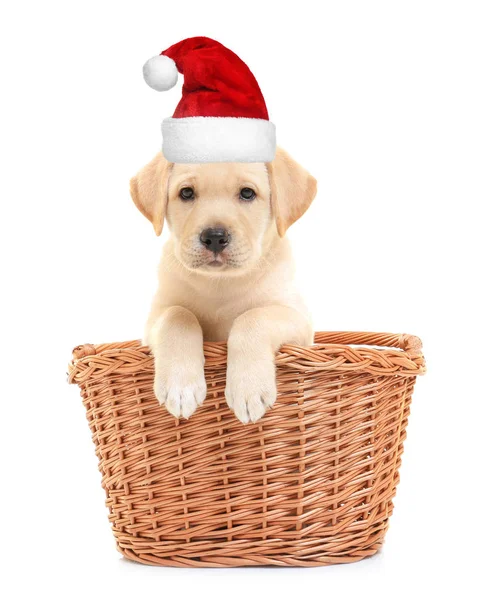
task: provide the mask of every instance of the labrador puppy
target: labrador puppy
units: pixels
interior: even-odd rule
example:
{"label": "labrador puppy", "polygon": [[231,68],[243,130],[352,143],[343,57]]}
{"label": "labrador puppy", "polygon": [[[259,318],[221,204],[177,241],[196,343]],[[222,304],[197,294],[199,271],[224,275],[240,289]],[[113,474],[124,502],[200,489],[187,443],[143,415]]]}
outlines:
{"label": "labrador puppy", "polygon": [[281,148],[272,163],[171,164],[160,153],[130,181],[131,195],[137,207],[152,223],[158,236],[166,219],[171,235],[164,247],[159,270],[159,286],[153,301],[145,332],[145,342],[153,352],[155,364],[154,394],[174,417],[189,418],[206,398],[203,341],[228,341],[227,378],[224,398],[239,420],[245,423],[257,421],[276,401],[275,352],[285,343],[308,345],[313,342],[313,329],[307,309],[293,284],[294,265],[285,232],[306,211],[316,194],[316,180]]}

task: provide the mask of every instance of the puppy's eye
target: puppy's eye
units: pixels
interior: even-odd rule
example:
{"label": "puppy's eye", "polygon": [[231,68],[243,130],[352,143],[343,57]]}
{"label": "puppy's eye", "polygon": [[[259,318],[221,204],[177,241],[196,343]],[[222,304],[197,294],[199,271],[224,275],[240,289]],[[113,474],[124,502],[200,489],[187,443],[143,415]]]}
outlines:
{"label": "puppy's eye", "polygon": [[255,199],[256,195],[253,189],[246,187],[241,189],[240,194],[240,198],[243,200],[247,201],[251,201]]}
{"label": "puppy's eye", "polygon": [[194,192],[193,188],[189,187],[185,187],[180,190],[180,197],[182,200],[189,201],[194,199]]}

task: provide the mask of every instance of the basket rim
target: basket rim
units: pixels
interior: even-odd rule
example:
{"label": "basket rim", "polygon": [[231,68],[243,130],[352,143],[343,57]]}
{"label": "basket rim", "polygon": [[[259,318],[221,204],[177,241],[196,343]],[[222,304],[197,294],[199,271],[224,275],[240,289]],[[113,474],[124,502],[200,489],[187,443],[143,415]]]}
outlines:
{"label": "basket rim", "polygon": [[[310,346],[303,346],[288,344],[282,346],[276,356],[276,367],[290,368],[307,373],[313,370],[337,371],[343,373],[358,371],[368,372],[374,375],[395,375],[410,376],[423,375],[426,371],[425,361],[422,351],[422,342],[418,337],[408,334],[338,331],[322,332],[315,332],[314,344]],[[132,341],[97,344],[85,344],[74,347],[72,359],[68,366],[68,382],[80,384],[89,379],[98,379],[114,373],[132,375],[140,371],[147,372],[154,372],[153,356],[149,348],[141,343],[141,339]],[[204,342],[205,370],[226,365],[227,353],[227,342]]]}

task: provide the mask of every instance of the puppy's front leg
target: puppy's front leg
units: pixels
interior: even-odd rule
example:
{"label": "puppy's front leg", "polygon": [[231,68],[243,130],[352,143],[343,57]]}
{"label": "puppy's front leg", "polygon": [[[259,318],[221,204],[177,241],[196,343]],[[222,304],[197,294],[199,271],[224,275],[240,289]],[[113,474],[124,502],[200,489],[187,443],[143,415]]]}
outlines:
{"label": "puppy's front leg", "polygon": [[206,397],[206,385],[204,371],[203,334],[199,322],[192,312],[180,306],[173,306],[162,309],[160,313],[147,333],[147,342],[153,352],[155,361],[155,377],[154,388],[155,394],[160,403],[165,405],[168,411],[177,418],[182,417],[189,418]]}
{"label": "puppy's front leg", "polygon": [[293,308],[282,306],[271,306],[262,308],[252,309],[239,316],[234,322],[228,341],[227,378],[225,396],[229,406],[242,423],[254,422],[261,418],[267,409],[273,405],[276,399],[275,361],[275,353],[281,345],[288,343],[303,345],[310,345],[313,340],[313,330],[307,318]]}

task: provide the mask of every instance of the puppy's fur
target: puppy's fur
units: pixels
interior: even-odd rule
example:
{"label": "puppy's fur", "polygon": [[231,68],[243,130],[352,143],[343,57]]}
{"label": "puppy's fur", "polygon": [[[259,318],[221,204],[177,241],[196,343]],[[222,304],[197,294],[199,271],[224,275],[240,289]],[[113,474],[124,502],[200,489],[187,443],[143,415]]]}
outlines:
{"label": "puppy's fur", "polygon": [[[166,218],[172,235],[165,245],[159,269],[159,288],[154,298],[145,333],[145,342],[151,347],[155,360],[155,395],[175,417],[189,418],[206,397],[204,370],[203,341],[228,340],[227,380],[225,394],[228,405],[242,422],[257,421],[276,400],[274,355],[283,343],[312,344],[313,332],[309,316],[302,300],[293,286],[293,263],[285,232],[307,209],[316,194],[316,180],[284,151],[279,148],[273,163],[171,164],[160,153],[131,180],[131,195],[137,207],[152,223],[159,236]],[[227,229],[231,243],[219,254],[215,254],[200,242],[200,232],[213,227]],[[241,199],[240,190],[245,187],[253,189],[257,196],[249,202]],[[180,198],[180,190],[185,187],[194,188],[194,199],[186,201]]]}

